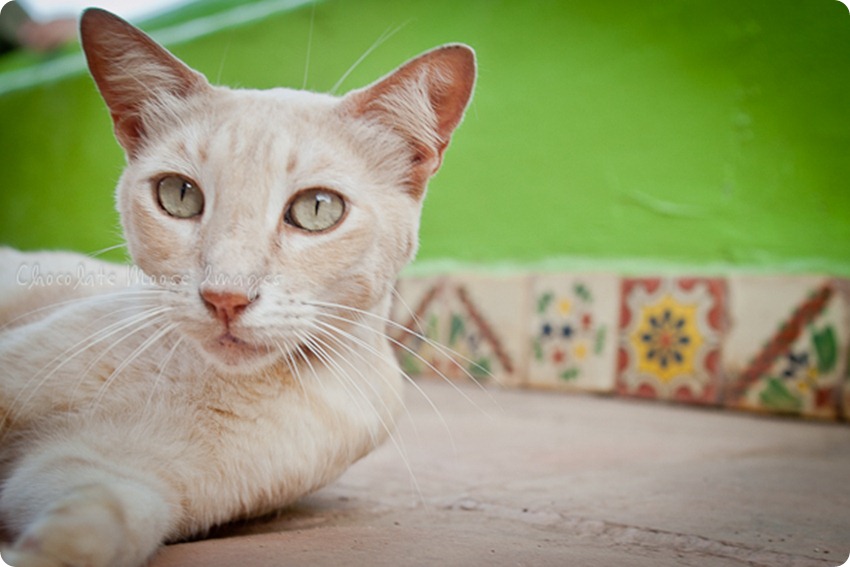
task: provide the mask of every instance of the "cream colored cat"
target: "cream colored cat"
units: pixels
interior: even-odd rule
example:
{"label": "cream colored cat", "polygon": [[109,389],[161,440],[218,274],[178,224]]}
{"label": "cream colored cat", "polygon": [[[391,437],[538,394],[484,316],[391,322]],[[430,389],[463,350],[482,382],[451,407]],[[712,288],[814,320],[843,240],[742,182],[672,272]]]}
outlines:
{"label": "cream colored cat", "polygon": [[416,250],[421,200],[472,94],[475,60],[470,48],[453,44],[424,54],[373,85],[340,98],[284,89],[257,91],[216,88],[132,26],[105,11],[91,9],[82,16],[81,35],[90,70],[109,109],[128,163],[117,187],[117,203],[136,270],[65,254],[26,254],[0,249],[0,444],[0,515],[15,539],[2,558],[16,566],[139,566],[164,542],[200,534],[216,524],[272,511],[330,482],[387,437],[402,403],[402,378],[384,334],[394,279]]}

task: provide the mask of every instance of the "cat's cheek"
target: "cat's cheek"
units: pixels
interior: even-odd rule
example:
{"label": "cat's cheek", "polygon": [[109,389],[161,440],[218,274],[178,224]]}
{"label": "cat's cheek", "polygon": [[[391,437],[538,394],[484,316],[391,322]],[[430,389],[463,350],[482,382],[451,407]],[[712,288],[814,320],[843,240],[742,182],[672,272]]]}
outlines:
{"label": "cat's cheek", "polygon": [[366,274],[359,274],[348,278],[340,282],[340,296],[337,300],[338,303],[364,310],[371,308],[381,296],[381,287],[380,282],[375,281]]}
{"label": "cat's cheek", "polygon": [[193,264],[191,250],[195,235],[194,221],[184,222],[164,217],[160,211],[151,209],[150,205],[136,200],[130,203],[128,212],[122,216],[128,248],[134,263],[142,269],[146,274],[169,281],[175,281],[181,278],[186,270]]}
{"label": "cat's cheek", "polygon": [[396,271],[398,272],[415,258],[418,247],[418,236],[416,232],[412,232],[414,233],[406,235],[400,239],[399,250],[402,252],[396,261]]}

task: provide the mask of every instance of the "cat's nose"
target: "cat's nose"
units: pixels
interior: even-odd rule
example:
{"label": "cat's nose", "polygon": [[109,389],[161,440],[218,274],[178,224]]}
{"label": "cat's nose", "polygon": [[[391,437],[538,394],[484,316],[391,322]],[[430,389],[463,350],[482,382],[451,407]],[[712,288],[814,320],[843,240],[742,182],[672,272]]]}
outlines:
{"label": "cat's nose", "polygon": [[226,326],[240,315],[252,302],[256,300],[256,296],[250,297],[243,292],[225,291],[216,291],[207,289],[200,292],[201,297],[208,309]]}

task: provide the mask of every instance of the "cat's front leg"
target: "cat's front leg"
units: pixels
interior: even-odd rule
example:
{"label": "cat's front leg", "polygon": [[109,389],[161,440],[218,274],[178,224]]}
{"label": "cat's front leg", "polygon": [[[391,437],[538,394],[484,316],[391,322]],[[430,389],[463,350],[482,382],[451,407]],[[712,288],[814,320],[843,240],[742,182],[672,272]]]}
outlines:
{"label": "cat's front leg", "polygon": [[15,527],[19,535],[12,547],[3,551],[2,556],[6,562],[17,567],[137,567],[145,563],[171,531],[176,516],[173,504],[169,505],[168,490],[161,482],[134,471],[66,453],[40,456],[23,465],[5,483],[0,506],[5,521]]}
{"label": "cat's front leg", "polygon": [[131,529],[127,524],[121,499],[117,494],[127,488],[114,489],[100,483],[76,489],[43,511],[19,538],[12,549],[3,553],[4,560],[16,567],[42,567],[139,565],[156,545],[140,545],[144,542],[135,542],[129,555],[124,555],[128,550],[127,540]]}

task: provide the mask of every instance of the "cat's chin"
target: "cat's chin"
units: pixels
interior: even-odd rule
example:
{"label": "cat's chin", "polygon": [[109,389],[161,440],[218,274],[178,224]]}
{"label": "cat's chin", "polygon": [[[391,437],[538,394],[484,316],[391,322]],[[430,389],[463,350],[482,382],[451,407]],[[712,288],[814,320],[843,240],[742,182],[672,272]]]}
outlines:
{"label": "cat's chin", "polygon": [[202,343],[202,349],[209,360],[223,371],[230,373],[248,373],[255,372],[273,364],[277,360],[278,356],[276,352],[267,347],[251,344],[236,337],[229,333],[225,333],[217,337],[206,341]]}

